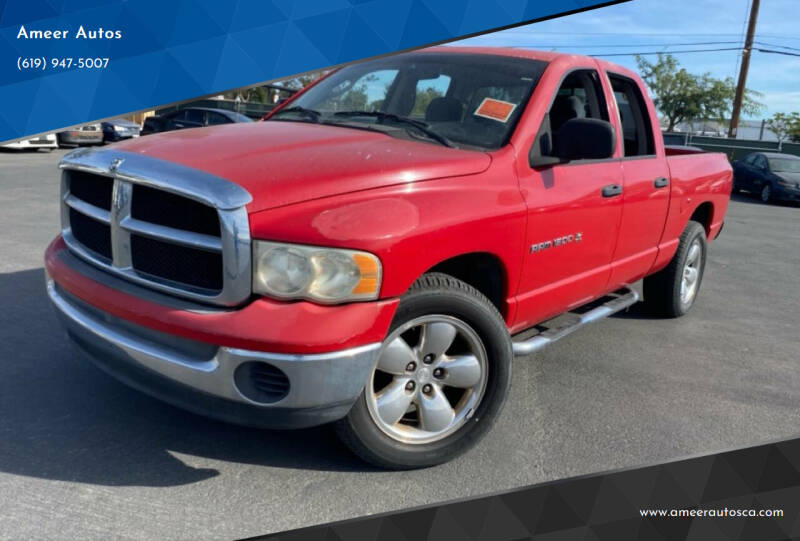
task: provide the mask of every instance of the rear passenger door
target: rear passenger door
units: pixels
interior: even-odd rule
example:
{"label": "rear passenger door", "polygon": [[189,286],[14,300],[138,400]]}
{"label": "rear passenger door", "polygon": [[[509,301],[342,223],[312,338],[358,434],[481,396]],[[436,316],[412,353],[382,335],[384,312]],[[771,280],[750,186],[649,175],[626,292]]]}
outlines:
{"label": "rear passenger door", "polygon": [[625,76],[609,72],[608,76],[619,117],[619,136],[623,142],[622,176],[623,188],[623,207],[619,235],[614,253],[610,285],[614,287],[639,280],[650,270],[656,258],[666,219],[669,204],[670,188],[669,171],[662,146],[656,144],[654,117],[646,99],[645,90],[634,80]]}
{"label": "rear passenger door", "polygon": [[752,187],[752,170],[754,161],[758,155],[754,153],[747,156],[741,161],[734,165],[734,180],[737,188],[740,188],[750,190]]}

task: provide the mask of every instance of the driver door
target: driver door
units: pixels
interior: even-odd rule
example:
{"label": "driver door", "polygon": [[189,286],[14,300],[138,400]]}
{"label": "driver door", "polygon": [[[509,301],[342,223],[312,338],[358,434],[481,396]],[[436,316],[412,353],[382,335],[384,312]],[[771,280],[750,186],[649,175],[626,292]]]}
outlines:
{"label": "driver door", "polygon": [[[547,167],[527,168],[519,173],[520,185],[528,208],[527,232],[527,247],[519,291],[516,327],[525,328],[591,300],[604,293],[610,277],[611,265],[622,214],[621,184],[623,176],[620,159],[616,157],[603,160],[579,160]],[[564,80],[556,94],[534,142],[534,152],[554,153],[553,139],[559,128],[571,118],[594,118],[609,121],[609,113],[601,80],[596,69],[582,69],[570,73]],[[619,190],[609,190],[609,186],[617,186]]]}

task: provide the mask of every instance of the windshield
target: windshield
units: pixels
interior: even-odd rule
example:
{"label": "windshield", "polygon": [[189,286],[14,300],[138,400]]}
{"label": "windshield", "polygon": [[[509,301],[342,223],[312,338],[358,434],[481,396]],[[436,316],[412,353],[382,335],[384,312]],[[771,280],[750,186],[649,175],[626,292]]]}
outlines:
{"label": "windshield", "polygon": [[270,119],[344,125],[385,131],[389,135],[457,147],[484,149],[496,149],[506,144],[530,95],[546,66],[546,62],[514,57],[452,53],[423,53],[399,55],[349,66],[333,74],[311,88],[274,115]]}
{"label": "windshield", "polygon": [[800,173],[800,159],[780,158],[769,158],[770,169],[774,172]]}

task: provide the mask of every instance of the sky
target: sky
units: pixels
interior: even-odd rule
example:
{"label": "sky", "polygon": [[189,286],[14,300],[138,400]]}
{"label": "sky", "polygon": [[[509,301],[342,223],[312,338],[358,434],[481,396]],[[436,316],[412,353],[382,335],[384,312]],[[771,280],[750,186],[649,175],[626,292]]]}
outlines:
{"label": "sky", "polygon": [[[717,78],[738,77],[741,52],[725,51],[679,54],[681,50],[733,48],[743,45],[751,0],[633,0],[626,3],[459,41],[453,45],[513,46],[597,55],[635,70],[634,56],[609,56],[609,54],[659,51],[673,53],[689,72],[698,74],[708,72]],[[760,99],[766,106],[760,117],[767,118],[778,112],[800,112],[800,57],[769,54],[753,51],[747,87],[765,94]],[[761,0],[756,36],[757,46],[784,51],[800,55],[800,0]],[[655,60],[656,56],[651,54],[648,59]]]}

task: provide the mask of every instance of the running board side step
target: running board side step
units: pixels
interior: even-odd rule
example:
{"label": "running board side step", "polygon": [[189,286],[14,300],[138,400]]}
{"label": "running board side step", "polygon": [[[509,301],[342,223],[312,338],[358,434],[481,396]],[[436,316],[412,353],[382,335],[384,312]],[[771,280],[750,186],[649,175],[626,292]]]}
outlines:
{"label": "running board side step", "polygon": [[525,356],[538,351],[550,344],[565,337],[584,326],[617,313],[631,306],[640,300],[639,292],[629,287],[612,294],[616,296],[605,303],[579,315],[576,322],[566,326],[547,329],[527,340],[513,342],[513,352],[515,356]]}

